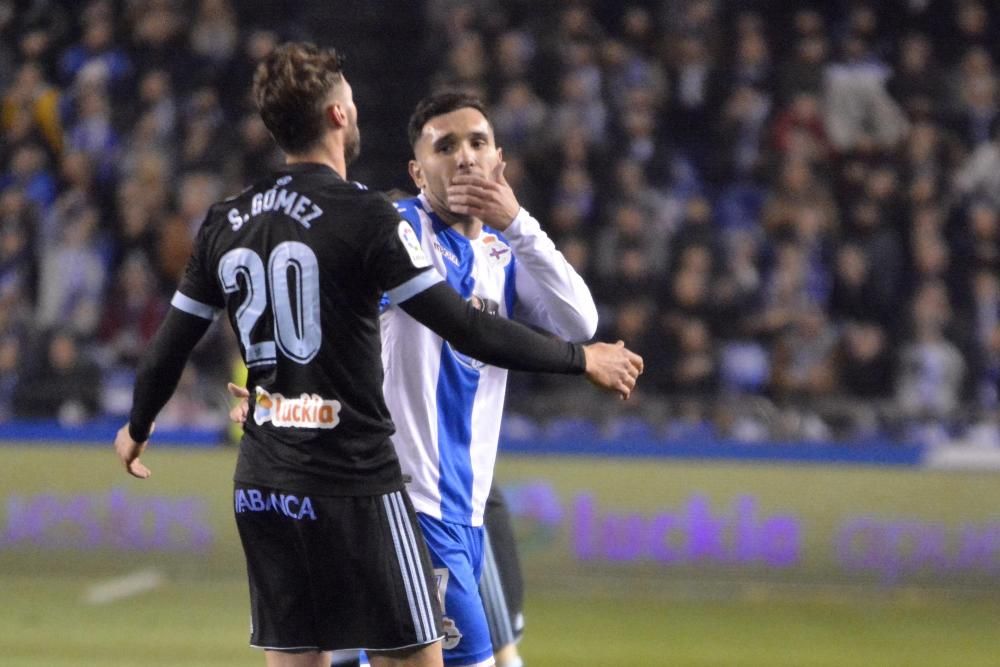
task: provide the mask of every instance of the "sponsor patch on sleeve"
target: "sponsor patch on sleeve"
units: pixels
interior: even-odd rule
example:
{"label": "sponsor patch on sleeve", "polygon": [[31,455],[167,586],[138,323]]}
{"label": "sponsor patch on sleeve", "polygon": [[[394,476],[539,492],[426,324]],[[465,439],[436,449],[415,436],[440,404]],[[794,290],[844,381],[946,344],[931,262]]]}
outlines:
{"label": "sponsor patch on sleeve", "polygon": [[417,268],[424,268],[430,266],[431,263],[423,249],[415,233],[410,224],[405,221],[400,221],[398,227],[398,234],[408,254],[413,265]]}

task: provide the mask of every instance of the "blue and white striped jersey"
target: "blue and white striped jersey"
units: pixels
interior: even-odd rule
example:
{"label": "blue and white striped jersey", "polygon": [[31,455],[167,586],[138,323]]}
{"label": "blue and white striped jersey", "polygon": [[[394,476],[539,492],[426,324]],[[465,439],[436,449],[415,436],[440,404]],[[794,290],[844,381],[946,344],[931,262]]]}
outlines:
{"label": "blue and white striped jersey", "polygon": [[[404,473],[413,479],[407,488],[417,511],[442,520],[473,526],[482,525],[484,505],[492,482],[508,371],[466,357],[392,303],[386,303],[381,319],[384,395],[397,431],[391,436]],[[591,339],[597,327],[597,309],[587,286],[524,208],[503,234],[485,226],[478,238],[468,239],[438,218],[423,195],[395,203],[402,217],[410,223],[435,268],[460,295],[495,315],[516,319],[575,342]]]}

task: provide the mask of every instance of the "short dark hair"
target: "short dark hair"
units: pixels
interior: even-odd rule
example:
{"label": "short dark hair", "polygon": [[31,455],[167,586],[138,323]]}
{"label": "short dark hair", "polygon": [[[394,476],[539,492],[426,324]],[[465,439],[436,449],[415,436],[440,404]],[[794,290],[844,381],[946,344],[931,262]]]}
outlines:
{"label": "short dark hair", "polygon": [[477,110],[489,121],[489,116],[482,100],[473,94],[462,91],[450,90],[434,93],[422,99],[417,105],[408,123],[408,134],[411,147],[415,146],[421,135],[424,125],[433,118],[463,108],[472,108]]}
{"label": "short dark hair", "polygon": [[314,146],[323,136],[323,108],[332,90],[343,81],[343,60],[334,49],[322,49],[308,42],[289,42],[280,46],[260,62],[255,73],[253,83],[253,96],[262,120],[280,147],[288,153],[294,154],[303,152]]}

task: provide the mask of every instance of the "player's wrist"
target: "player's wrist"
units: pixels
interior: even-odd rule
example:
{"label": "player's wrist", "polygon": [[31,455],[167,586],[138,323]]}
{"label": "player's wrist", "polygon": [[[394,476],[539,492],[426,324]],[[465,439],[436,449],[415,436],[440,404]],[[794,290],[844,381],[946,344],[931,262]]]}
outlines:
{"label": "player's wrist", "polygon": [[591,366],[592,345],[585,345],[578,343],[572,343],[578,351],[581,365],[579,372],[582,374],[588,374]]}
{"label": "player's wrist", "polygon": [[136,425],[130,420],[128,424],[128,433],[130,438],[137,443],[142,443],[149,439],[150,433],[150,429],[148,426],[144,428]]}
{"label": "player's wrist", "polygon": [[525,208],[519,207],[517,212],[503,231],[507,234],[513,236],[520,236],[531,232],[533,227],[539,226],[537,222]]}

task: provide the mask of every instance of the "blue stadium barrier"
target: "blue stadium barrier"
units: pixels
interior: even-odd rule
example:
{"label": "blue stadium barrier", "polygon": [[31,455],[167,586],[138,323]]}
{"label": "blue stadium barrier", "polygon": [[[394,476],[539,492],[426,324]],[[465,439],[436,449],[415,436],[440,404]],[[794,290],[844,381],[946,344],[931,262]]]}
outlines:
{"label": "blue stadium barrier", "polygon": [[[61,444],[110,445],[125,420],[119,417],[95,419],[75,426],[63,426],[54,420],[16,420],[0,424],[0,444],[12,442],[31,442]],[[207,447],[216,446],[225,440],[225,435],[221,430],[188,428],[156,428],[156,444]]]}
{"label": "blue stadium barrier", "polygon": [[501,438],[501,452],[505,454],[532,455],[580,455],[606,457],[694,459],[782,462],[826,464],[849,464],[903,466],[920,466],[924,458],[924,447],[900,444],[888,440],[862,443],[810,442],[773,442],[751,443],[714,439],[686,441],[617,438],[611,439],[594,439],[572,438],[529,440]]}
{"label": "blue stadium barrier", "polygon": [[[608,436],[603,436],[594,424],[584,429],[580,420],[564,420],[540,433],[503,434],[501,438],[501,452],[509,454],[688,459],[903,466],[920,466],[926,453],[924,447],[885,440],[846,443],[836,442],[774,442],[748,443],[705,436],[680,439],[649,437],[649,432],[626,422]],[[121,418],[106,418],[71,427],[60,426],[56,421],[14,421],[0,424],[0,443],[78,444],[109,446],[122,422]],[[156,431],[156,445],[206,447],[216,446],[226,440],[226,434],[220,430],[163,428]]]}

